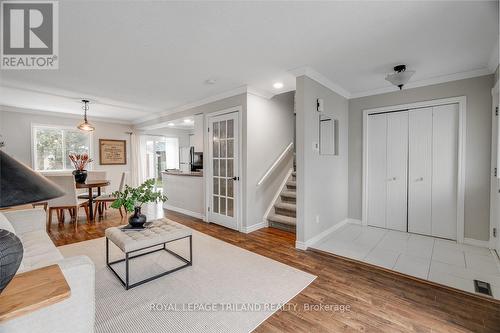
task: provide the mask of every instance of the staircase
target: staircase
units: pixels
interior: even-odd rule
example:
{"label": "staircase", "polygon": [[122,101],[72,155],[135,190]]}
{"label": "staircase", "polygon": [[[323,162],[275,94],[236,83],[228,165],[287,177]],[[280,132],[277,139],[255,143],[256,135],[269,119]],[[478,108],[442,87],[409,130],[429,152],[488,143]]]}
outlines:
{"label": "staircase", "polygon": [[270,213],[267,218],[270,227],[272,227],[288,231],[295,232],[296,226],[296,173],[297,172],[293,171],[282,190],[278,199],[274,205],[274,213]]}

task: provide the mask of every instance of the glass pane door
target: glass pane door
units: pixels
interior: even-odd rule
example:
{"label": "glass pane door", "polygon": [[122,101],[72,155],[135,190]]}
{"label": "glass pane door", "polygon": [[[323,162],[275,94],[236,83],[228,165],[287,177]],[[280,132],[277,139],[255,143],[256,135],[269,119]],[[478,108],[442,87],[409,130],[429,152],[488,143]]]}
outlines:
{"label": "glass pane door", "polygon": [[238,180],[237,173],[238,154],[237,153],[238,142],[237,133],[237,113],[232,113],[215,117],[210,120],[211,166],[211,175],[212,179],[211,190],[211,214],[213,222],[237,229],[236,208],[236,199],[237,195],[236,186]]}

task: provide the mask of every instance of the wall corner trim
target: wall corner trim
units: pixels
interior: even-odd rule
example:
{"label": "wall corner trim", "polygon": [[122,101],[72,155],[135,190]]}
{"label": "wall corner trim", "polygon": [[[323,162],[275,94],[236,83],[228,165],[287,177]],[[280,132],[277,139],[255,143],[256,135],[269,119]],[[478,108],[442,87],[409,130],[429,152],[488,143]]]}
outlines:
{"label": "wall corner trim", "polygon": [[265,220],[262,221],[262,222],[245,227],[244,228],[242,231],[247,234],[255,231],[259,229],[268,227],[268,222]]}
{"label": "wall corner trim", "polygon": [[490,241],[480,240],[478,240],[470,238],[464,238],[463,243],[467,245],[470,245],[478,247],[489,248],[487,249],[491,248],[490,244]]}
{"label": "wall corner trim", "polygon": [[342,87],[337,83],[333,82],[323,75],[310,67],[305,66],[301,67],[288,71],[296,77],[301,76],[306,76],[314,80],[319,83],[338,94],[347,99],[351,99],[351,93],[347,90]]}
{"label": "wall corner trim", "polygon": [[313,237],[309,239],[304,242],[296,241],[296,247],[297,249],[306,250],[314,245],[315,245],[328,236],[332,233],[348,223],[361,224],[361,220],[346,218],[325,230]]}

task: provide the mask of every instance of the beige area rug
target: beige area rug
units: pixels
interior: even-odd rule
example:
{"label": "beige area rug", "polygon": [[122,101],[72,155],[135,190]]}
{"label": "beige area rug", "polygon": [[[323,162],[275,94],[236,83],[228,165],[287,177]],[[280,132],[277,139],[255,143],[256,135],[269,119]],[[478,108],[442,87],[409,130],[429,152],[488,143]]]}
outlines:
{"label": "beige area rug", "polygon": [[[88,255],[96,265],[96,332],[224,332],[250,332],[275,312],[279,305],[286,303],[311,283],[315,276],[211,237],[193,230],[193,265],[126,291],[121,284],[105,264],[105,238],[97,239],[59,247],[64,256]],[[130,265],[132,282],[179,265],[180,261],[163,251],[133,259]],[[182,240],[168,246],[187,258],[188,241]],[[122,257],[120,250],[110,243],[111,261]],[[116,268],[124,276],[123,264]]]}

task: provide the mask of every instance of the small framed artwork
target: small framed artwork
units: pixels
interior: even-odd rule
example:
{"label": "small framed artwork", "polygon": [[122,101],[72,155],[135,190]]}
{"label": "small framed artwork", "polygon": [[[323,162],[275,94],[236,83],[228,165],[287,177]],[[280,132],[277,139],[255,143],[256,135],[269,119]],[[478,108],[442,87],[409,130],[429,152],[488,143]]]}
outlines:
{"label": "small framed artwork", "polygon": [[126,158],[126,140],[99,139],[99,153],[100,165],[124,165],[127,163]]}

